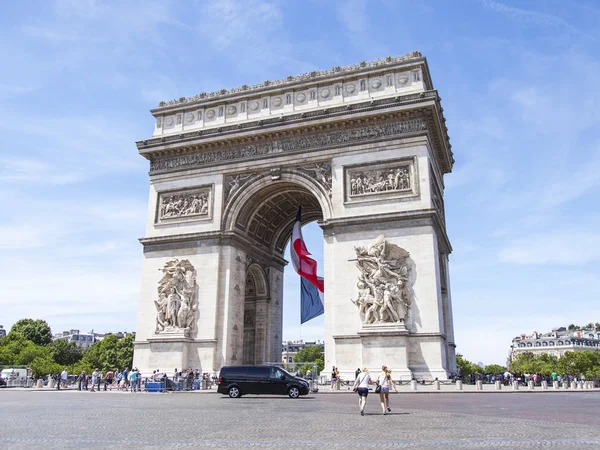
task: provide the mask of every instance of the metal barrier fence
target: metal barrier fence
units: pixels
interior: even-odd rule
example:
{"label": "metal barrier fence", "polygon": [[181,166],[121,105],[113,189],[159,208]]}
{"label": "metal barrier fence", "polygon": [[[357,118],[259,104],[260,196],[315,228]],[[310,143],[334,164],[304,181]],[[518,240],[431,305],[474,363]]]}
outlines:
{"label": "metal barrier fence", "polygon": [[157,379],[153,379],[150,377],[143,380],[143,389],[147,392],[165,392],[169,391],[173,392],[182,391],[188,391],[207,390],[212,389],[214,383],[211,378],[193,377],[179,377],[175,378],[171,377],[161,377]]}

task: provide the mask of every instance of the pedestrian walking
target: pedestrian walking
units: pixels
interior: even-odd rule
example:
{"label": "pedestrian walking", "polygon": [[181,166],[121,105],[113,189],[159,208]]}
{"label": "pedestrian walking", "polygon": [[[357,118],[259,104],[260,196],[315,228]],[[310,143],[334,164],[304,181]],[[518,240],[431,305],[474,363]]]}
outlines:
{"label": "pedestrian walking", "polygon": [[389,392],[392,387],[397,393],[398,391],[396,385],[391,376],[391,370],[388,370],[387,366],[383,365],[382,367],[382,371],[376,381],[380,389],[379,393],[382,410],[384,415],[391,411],[389,404]]}
{"label": "pedestrian walking", "polygon": [[61,382],[64,388],[68,387],[67,386],[68,380],[68,374],[66,366],[63,371],[61,373],[59,379],[58,386],[59,384],[59,389],[60,389]]}
{"label": "pedestrian walking", "polygon": [[358,393],[359,397],[359,404],[360,412],[361,416],[364,416],[364,411],[368,394],[368,389],[369,385],[372,381],[367,368],[365,366],[358,378],[354,381],[353,391]]}
{"label": "pedestrian walking", "polygon": [[95,392],[95,387],[98,382],[98,377],[99,373],[98,369],[95,369],[92,374],[92,386],[90,392]]}
{"label": "pedestrian walking", "polygon": [[334,366],[332,367],[331,378],[331,389],[333,390],[337,381],[337,376],[336,367]]}

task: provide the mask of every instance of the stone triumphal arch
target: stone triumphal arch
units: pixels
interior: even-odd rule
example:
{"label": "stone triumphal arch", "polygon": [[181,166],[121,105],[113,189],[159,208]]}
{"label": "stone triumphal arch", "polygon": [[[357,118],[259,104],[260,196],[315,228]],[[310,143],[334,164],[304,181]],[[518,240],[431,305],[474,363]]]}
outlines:
{"label": "stone triumphal arch", "polygon": [[337,366],[349,378],[358,366],[375,369],[385,362],[399,378],[444,378],[456,368],[448,264],[451,248],[446,232],[444,212],[444,175],[452,170],[453,160],[439,96],[433,87],[426,59],[417,51],[403,56],[310,73],[280,80],[160,103],[152,112],[155,122],[153,137],[137,143],[140,154],[150,161],[150,190],[146,236],[142,239],[144,258],[134,363],[142,371],[188,367],[211,373],[226,364],[261,363],[281,360],[284,251],[300,204],[304,223],[317,220],[324,233],[325,325],[325,367]]}

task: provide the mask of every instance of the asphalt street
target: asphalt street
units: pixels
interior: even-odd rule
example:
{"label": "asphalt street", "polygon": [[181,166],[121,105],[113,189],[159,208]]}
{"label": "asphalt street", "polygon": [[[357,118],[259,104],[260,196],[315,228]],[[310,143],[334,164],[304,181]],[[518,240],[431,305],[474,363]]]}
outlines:
{"label": "asphalt street", "polygon": [[57,391],[45,392],[0,390],[0,448],[98,449],[221,448],[325,449],[331,447],[345,449],[361,448],[460,449],[600,449],[600,392],[521,393],[512,395],[476,394],[391,394],[392,413],[383,416],[377,395],[369,394],[365,417],[359,414],[357,397],[352,393],[335,395],[317,394],[293,400],[286,397],[250,396],[232,399],[213,393],[138,393]]}

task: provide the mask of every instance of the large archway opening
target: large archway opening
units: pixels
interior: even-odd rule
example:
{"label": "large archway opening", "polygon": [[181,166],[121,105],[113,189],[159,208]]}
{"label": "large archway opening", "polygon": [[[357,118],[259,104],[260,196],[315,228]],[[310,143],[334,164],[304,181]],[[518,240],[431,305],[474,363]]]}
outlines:
{"label": "large archway opening", "polygon": [[[312,343],[319,345],[324,339],[324,315],[319,316],[301,325],[301,297],[300,278],[293,268],[292,264],[288,264],[284,270],[283,321],[282,339],[285,344],[282,356],[284,362],[292,363],[297,351]],[[323,232],[316,221],[303,225],[302,230],[303,236],[307,249],[311,252],[311,256],[317,263],[317,272],[319,276],[324,277],[324,249]],[[287,242],[284,255],[286,260],[290,261],[290,253],[291,241]]]}
{"label": "large archway opening", "polygon": [[323,316],[304,325],[300,326],[300,280],[290,263],[289,244],[299,205],[302,207],[302,224],[307,226],[303,231],[307,245],[318,264],[319,275],[323,276],[323,234],[317,223],[328,213],[329,198],[319,185],[308,179],[300,178],[295,174],[282,174],[278,179],[266,178],[259,179],[237,192],[224,219],[227,226],[249,244],[245,246],[246,258],[245,287],[243,299],[243,324],[237,324],[242,331],[242,357],[240,363],[255,364],[282,361],[282,341],[306,339],[323,339]]}

